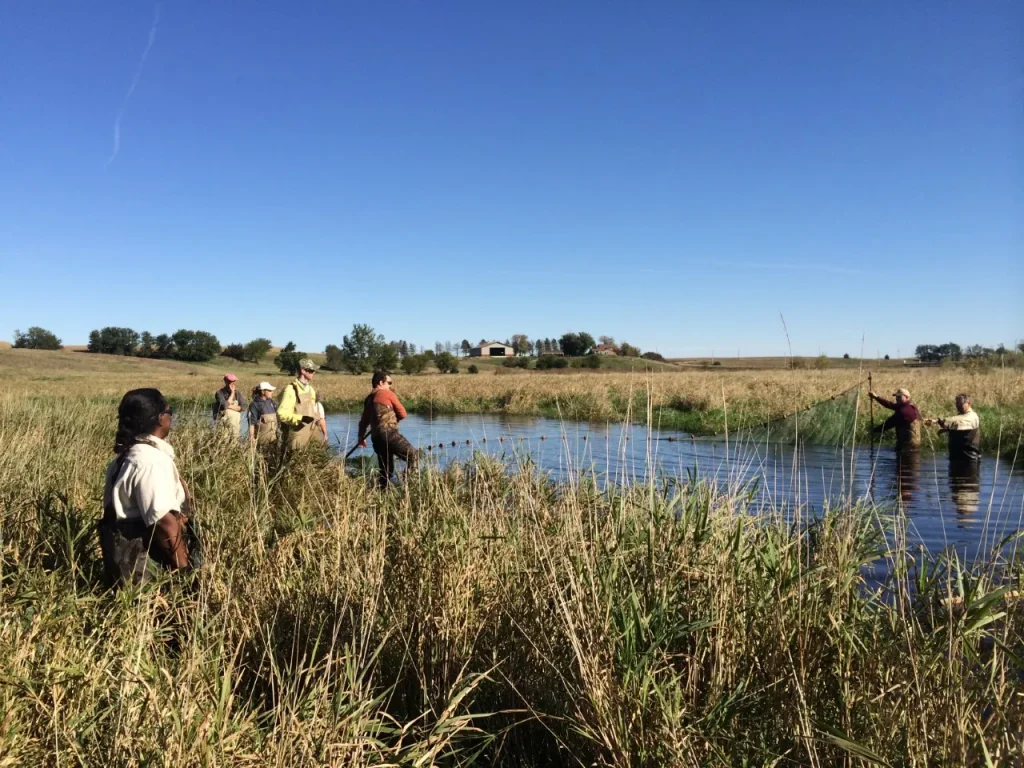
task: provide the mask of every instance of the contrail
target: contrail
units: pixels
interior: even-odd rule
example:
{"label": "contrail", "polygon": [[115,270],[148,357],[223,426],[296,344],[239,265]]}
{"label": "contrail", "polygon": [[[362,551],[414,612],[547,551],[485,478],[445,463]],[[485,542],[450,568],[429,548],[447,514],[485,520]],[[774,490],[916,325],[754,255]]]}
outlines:
{"label": "contrail", "polygon": [[126,106],[138,84],[148,55],[154,43],[160,15],[160,5],[157,4],[154,11],[154,19],[149,33],[147,45],[144,50],[132,81],[119,109],[115,120],[113,134],[113,150],[107,164],[109,166],[117,156],[120,146],[120,125]]}

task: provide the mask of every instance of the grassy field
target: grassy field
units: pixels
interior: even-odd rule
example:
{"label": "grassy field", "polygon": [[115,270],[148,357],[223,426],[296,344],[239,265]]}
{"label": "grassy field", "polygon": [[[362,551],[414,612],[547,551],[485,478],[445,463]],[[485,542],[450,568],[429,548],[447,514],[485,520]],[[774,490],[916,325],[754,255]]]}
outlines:
{"label": "grassy field", "polygon": [[[492,363],[479,374],[396,376],[397,391],[409,410],[423,414],[498,412],[521,415],[542,415],[574,420],[617,421],[624,419],[645,420],[648,401],[652,404],[654,422],[664,428],[679,428],[698,434],[712,434],[785,416],[824,400],[851,387],[867,376],[867,369],[791,370],[675,370],[671,372],[583,372],[571,369],[554,372],[510,371]],[[155,385],[180,402],[208,402],[224,370],[236,371],[245,393],[263,377],[280,386],[288,381],[267,360],[259,366],[223,359],[200,365],[89,354],[75,351],[45,352],[0,349],[0,390],[113,401],[131,387]],[[971,371],[955,368],[889,368],[874,372],[874,387],[887,396],[898,387],[908,387],[925,416],[951,415],[956,393],[969,391],[982,418],[984,450],[1013,456],[1024,431],[1024,371],[1017,369]],[[322,373],[315,383],[329,410],[356,410],[369,388],[368,376]],[[863,383],[858,418],[858,437],[865,442],[872,415]],[[836,415],[827,409],[814,409],[805,416],[804,427],[828,432],[829,424],[814,425],[814,418],[830,419]],[[931,430],[926,444],[940,449],[944,440]],[[874,417],[877,424],[888,414],[875,405]]]}
{"label": "grassy field", "polygon": [[[865,765],[1014,765],[1024,759],[1024,699],[1021,678],[1024,631],[1017,558],[995,568],[927,558],[904,548],[902,523],[867,507],[836,508],[818,520],[749,516],[744,499],[705,485],[599,493],[587,478],[563,487],[483,461],[415,475],[402,490],[382,497],[320,455],[302,456],[285,475],[271,480],[244,450],[209,438],[204,405],[178,412],[172,438],[202,526],[205,563],[193,582],[179,578],[113,596],[101,587],[95,529],[114,429],[112,400],[128,387],[150,382],[182,397],[202,397],[217,381],[208,367],[194,377],[172,365],[88,358],[62,373],[41,363],[12,377],[6,357],[0,430],[0,765],[321,766],[578,766]],[[895,567],[884,584],[865,584],[861,565],[886,556]],[[337,376],[321,384],[342,399],[366,383]],[[461,386],[510,386],[506,377],[451,377]],[[544,379],[566,394],[585,382],[562,376]],[[800,386],[831,387],[839,380],[813,378]],[[434,378],[401,382],[409,388],[435,386]],[[669,384],[696,389],[700,377]]]}

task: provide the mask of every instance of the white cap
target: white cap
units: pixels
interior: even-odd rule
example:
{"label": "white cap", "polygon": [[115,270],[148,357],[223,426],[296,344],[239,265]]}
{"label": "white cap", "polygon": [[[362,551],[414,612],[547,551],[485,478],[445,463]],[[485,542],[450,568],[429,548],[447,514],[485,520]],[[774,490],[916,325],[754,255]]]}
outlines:
{"label": "white cap", "polygon": [[273,391],[277,388],[273,386],[273,385],[266,381],[261,381],[258,388],[262,391],[265,390]]}

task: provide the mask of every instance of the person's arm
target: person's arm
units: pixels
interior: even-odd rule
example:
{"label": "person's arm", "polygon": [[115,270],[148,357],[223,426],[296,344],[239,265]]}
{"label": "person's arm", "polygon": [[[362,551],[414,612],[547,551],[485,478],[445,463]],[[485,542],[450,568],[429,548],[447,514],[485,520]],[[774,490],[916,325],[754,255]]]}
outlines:
{"label": "person's arm", "polygon": [[183,526],[177,515],[170,513],[162,516],[153,528],[151,548],[159,554],[162,562],[168,567],[174,569],[185,568],[188,564],[188,548],[183,536]]}
{"label": "person's arm", "polygon": [[391,404],[396,414],[397,420],[401,421],[407,417],[407,411],[394,393],[389,391]]}
{"label": "person's arm", "polygon": [[215,397],[212,412],[213,418],[217,418],[227,406],[226,403],[226,398],[222,390],[218,389],[215,393]]}
{"label": "person's arm", "polygon": [[289,385],[283,391],[277,411],[279,420],[284,424],[291,426],[298,426],[301,422],[301,417],[297,414],[295,409],[296,403],[295,391],[293,386]]}
{"label": "person's arm", "polygon": [[895,402],[887,400],[873,393],[869,393],[871,397],[882,406],[891,410],[897,410],[897,405]]}
{"label": "person's arm", "polygon": [[975,412],[971,411],[967,413],[937,419],[937,422],[942,429],[948,431],[956,431],[969,430],[977,428],[979,423]]}

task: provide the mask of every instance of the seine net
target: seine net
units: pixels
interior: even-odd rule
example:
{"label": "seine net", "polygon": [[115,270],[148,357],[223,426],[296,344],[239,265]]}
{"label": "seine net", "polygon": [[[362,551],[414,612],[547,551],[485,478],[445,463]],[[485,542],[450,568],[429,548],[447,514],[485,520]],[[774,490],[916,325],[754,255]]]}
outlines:
{"label": "seine net", "polygon": [[[815,402],[789,415],[766,421],[757,421],[738,414],[730,418],[728,436],[725,431],[695,439],[722,441],[728,437],[729,441],[762,444],[808,444],[839,445],[851,442],[854,438],[858,423],[857,413],[861,401],[863,380],[846,389],[826,399]],[[858,427],[863,431],[864,423]]]}

